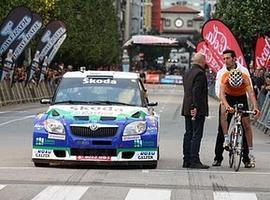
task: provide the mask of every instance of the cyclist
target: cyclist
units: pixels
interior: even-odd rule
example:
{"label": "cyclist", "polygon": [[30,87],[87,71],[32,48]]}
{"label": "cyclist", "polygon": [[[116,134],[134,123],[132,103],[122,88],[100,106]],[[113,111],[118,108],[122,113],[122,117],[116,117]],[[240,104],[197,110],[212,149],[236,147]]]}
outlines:
{"label": "cyclist", "polygon": [[[250,77],[248,69],[242,65],[237,61],[235,52],[234,51],[230,49],[226,49],[223,53],[223,58],[225,63],[221,69],[217,72],[215,86],[215,91],[216,95],[220,100],[220,86],[221,78],[223,74],[233,69],[238,69],[243,73],[247,74]],[[224,149],[223,145],[224,141],[224,136],[221,124],[221,121],[225,121],[226,119],[226,110],[224,106],[225,105],[220,104],[219,109],[219,120],[218,130],[215,147],[215,154],[214,161],[212,165],[213,166],[221,166],[221,165],[223,158],[222,154],[223,154]],[[250,160],[248,156],[249,152],[245,135],[244,133],[243,142],[243,158],[242,160],[245,165],[246,169],[251,167]],[[226,121],[230,121],[230,115]]]}
{"label": "cyclist", "polygon": [[[248,75],[244,73],[237,69],[233,69],[224,73],[221,78],[220,91],[220,98],[222,103],[225,107],[228,112],[231,113],[234,111],[233,106],[240,103],[243,104],[243,110],[249,110],[246,92],[253,106],[255,114],[255,117],[258,117],[260,114],[254,92],[253,90],[251,81]],[[252,131],[248,114],[243,114],[242,119],[242,123],[246,134],[247,142],[249,148],[249,152],[250,164],[255,164],[255,158],[253,154],[253,140]],[[224,135],[224,146],[225,150],[228,147],[229,143],[228,128],[228,124],[227,120],[222,120],[221,124]]]}

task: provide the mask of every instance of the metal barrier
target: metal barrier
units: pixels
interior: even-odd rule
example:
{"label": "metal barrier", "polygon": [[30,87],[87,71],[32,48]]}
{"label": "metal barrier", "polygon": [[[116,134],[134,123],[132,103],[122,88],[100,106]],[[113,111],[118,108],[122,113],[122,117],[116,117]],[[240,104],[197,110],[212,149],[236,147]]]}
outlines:
{"label": "metal barrier", "polygon": [[13,84],[12,84],[8,81],[3,81],[1,82],[0,83],[0,107],[3,106],[11,104],[27,103],[37,101],[41,99],[42,98],[48,98],[52,96],[56,86],[49,83],[41,82],[37,85],[37,84],[30,82],[26,87],[24,82],[17,82]]}
{"label": "metal barrier", "polygon": [[270,105],[270,92],[268,92],[266,96],[261,109],[261,113],[262,113],[258,120],[257,120],[255,125],[260,129],[261,129],[265,132],[263,133],[267,133],[267,132],[270,128],[270,111],[269,113]]}

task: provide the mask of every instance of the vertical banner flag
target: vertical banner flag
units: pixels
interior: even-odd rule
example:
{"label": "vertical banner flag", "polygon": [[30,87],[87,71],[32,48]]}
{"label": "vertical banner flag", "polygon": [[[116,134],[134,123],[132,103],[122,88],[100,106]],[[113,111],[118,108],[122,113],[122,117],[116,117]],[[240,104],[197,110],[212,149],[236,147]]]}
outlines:
{"label": "vertical banner flag", "polygon": [[270,66],[270,37],[266,36],[262,37],[258,37],[257,39],[255,53],[254,60],[255,58],[254,66],[255,68],[260,67],[269,68]]}
{"label": "vertical banner flag", "polygon": [[2,79],[7,75],[12,68],[13,59],[12,61],[13,54],[13,50],[9,49],[10,45],[15,41],[17,37],[21,35],[22,33],[31,22],[32,18],[32,14],[30,10],[24,7],[17,7],[10,12],[4,21],[0,28],[0,56],[3,60],[3,56],[6,52],[7,54],[6,62],[5,66],[0,66],[0,78]]}
{"label": "vertical banner flag", "polygon": [[[33,13],[31,22],[21,35],[12,43],[9,49],[10,51],[11,49],[13,53],[12,56],[12,60],[14,64],[18,58],[24,50],[29,43],[37,33],[40,29],[42,26],[42,20],[40,16],[38,14],[34,13]],[[10,73],[11,75],[12,73],[12,69]]]}
{"label": "vertical banner flag", "polygon": [[208,65],[216,72],[221,68],[224,63],[223,58],[223,51],[227,49],[231,49],[235,51],[237,59],[242,66],[247,66],[241,49],[236,39],[233,34],[227,26],[221,21],[216,19],[212,19],[208,21],[207,21],[202,28],[202,36],[204,40],[199,43],[196,48],[198,52],[200,52],[205,53],[206,57],[209,56],[211,57],[206,58],[209,63],[207,62]]}
{"label": "vertical banner flag", "polygon": [[[36,50],[35,55],[32,61],[31,66],[28,70],[28,76],[27,80],[28,82],[29,78],[33,78],[34,75],[41,72],[40,64],[41,65],[44,61],[46,57],[46,59],[45,63],[49,62],[47,60],[49,56],[49,54],[54,46],[58,41],[66,32],[66,28],[64,23],[60,21],[51,21],[47,26],[44,33],[41,38],[39,42]],[[45,70],[41,73],[42,79],[44,76]]]}

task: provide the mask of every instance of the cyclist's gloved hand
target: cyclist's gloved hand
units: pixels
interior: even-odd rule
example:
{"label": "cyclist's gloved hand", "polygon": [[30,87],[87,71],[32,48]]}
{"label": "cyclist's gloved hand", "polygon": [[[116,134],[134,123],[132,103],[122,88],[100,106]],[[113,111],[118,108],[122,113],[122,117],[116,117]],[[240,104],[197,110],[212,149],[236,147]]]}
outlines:
{"label": "cyclist's gloved hand", "polygon": [[234,113],[235,110],[233,110],[235,109],[229,106],[227,106],[226,111],[230,113]]}
{"label": "cyclist's gloved hand", "polygon": [[254,109],[253,112],[254,112],[254,116],[255,118],[259,118],[261,114],[260,110],[258,109]]}

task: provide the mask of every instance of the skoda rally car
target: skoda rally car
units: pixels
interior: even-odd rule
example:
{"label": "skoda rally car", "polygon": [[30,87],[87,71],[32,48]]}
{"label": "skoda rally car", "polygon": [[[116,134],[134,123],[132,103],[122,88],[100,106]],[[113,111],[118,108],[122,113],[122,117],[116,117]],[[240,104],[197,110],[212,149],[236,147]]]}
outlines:
{"label": "skoda rally car", "polygon": [[63,77],[52,99],[42,99],[40,103],[46,103],[50,104],[49,109],[44,113],[37,115],[34,122],[32,160],[36,166],[47,166],[52,163],[71,163],[88,164],[92,163],[96,164],[115,163],[142,165],[143,167],[156,168],[159,155],[159,115],[155,112],[153,108],[157,103],[149,103],[145,89],[141,80],[136,73],[104,71],[79,71],[75,72],[67,72]]}

